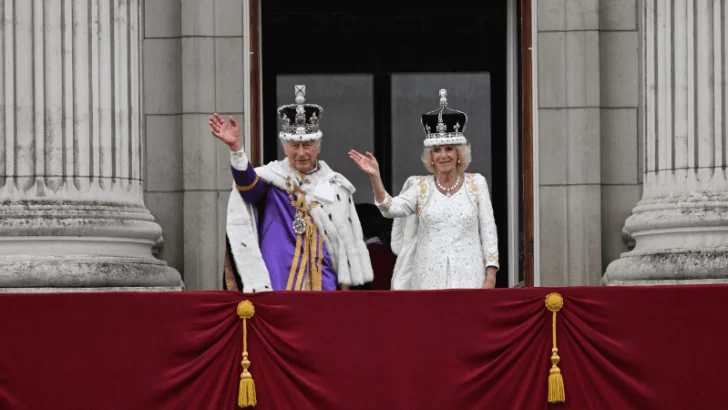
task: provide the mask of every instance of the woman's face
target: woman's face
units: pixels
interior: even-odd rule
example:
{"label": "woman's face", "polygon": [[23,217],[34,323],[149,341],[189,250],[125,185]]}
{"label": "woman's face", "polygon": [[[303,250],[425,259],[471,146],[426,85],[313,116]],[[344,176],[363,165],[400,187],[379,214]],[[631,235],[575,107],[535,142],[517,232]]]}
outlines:
{"label": "woman's face", "polygon": [[457,168],[458,153],[455,145],[444,145],[432,147],[432,160],[434,163],[434,168],[438,174],[451,172]]}

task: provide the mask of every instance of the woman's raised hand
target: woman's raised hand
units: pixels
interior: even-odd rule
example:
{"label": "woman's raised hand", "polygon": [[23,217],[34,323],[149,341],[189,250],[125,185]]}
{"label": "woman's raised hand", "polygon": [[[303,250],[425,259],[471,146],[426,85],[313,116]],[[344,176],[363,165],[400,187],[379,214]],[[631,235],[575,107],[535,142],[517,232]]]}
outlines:
{"label": "woman's raised hand", "polygon": [[349,151],[349,156],[357,165],[361,170],[370,176],[376,176],[379,172],[379,168],[378,163],[376,159],[370,152],[366,152],[366,155],[364,155],[355,150]]}
{"label": "woman's raised hand", "polygon": [[216,113],[209,117],[208,125],[209,123],[212,135],[214,136],[229,146],[232,151],[238,151],[242,148],[242,144],[240,136],[240,126],[231,115],[229,118],[229,123],[224,120],[218,113]]}

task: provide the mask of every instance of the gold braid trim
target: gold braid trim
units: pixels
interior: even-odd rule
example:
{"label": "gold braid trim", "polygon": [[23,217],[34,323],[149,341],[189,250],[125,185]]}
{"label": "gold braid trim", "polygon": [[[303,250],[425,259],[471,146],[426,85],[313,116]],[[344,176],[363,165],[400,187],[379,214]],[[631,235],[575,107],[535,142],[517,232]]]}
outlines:
{"label": "gold braid trim", "polygon": [[557,346],[556,321],[557,314],[563,306],[564,302],[562,296],[556,293],[547,294],[545,303],[548,310],[552,312],[552,338],[553,344],[551,360],[552,364],[548,380],[548,403],[565,403],[565,391],[563,377],[558,366],[560,359]]}
{"label": "gold braid trim", "polygon": [[242,408],[247,407],[252,407],[257,404],[257,400],[254,381],[249,370],[251,363],[248,358],[247,343],[247,320],[251,319],[255,313],[254,305],[248,299],[239,303],[237,307],[237,313],[242,321],[243,335],[242,372],[240,377],[238,401],[238,406]]}
{"label": "gold braid trim", "polygon": [[238,190],[242,192],[248,191],[254,188],[255,186],[259,181],[259,177],[257,175],[256,177],[252,183],[248,185],[244,186],[242,186],[235,184],[237,189]]}

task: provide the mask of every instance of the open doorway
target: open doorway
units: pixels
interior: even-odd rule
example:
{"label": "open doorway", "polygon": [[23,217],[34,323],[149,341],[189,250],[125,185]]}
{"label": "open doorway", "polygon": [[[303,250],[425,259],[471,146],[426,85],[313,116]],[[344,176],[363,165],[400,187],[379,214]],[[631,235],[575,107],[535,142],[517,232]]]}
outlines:
{"label": "open doorway", "polygon": [[426,174],[420,160],[423,135],[420,124],[420,114],[438,107],[438,90],[446,87],[450,106],[468,113],[467,137],[473,148],[473,162],[469,171],[484,174],[489,184],[498,231],[501,270],[496,283],[498,287],[516,286],[525,281],[522,185],[521,174],[509,175],[509,161],[519,162],[515,169],[521,170],[520,155],[509,155],[509,142],[520,153],[520,128],[510,133],[509,118],[520,115],[519,104],[508,104],[514,95],[518,100],[520,89],[509,89],[513,77],[519,78],[520,72],[510,73],[507,58],[509,51],[518,55],[519,40],[508,42],[509,10],[516,0],[483,1],[463,0],[432,6],[410,1],[385,2],[380,0],[356,3],[327,0],[313,2],[279,0],[260,3],[262,99],[263,134],[260,141],[263,163],[282,157],[277,137],[278,123],[276,107],[293,102],[293,84],[307,84],[307,100],[323,106],[322,129],[324,133],[323,159],[353,182],[359,189],[354,199],[359,202],[372,202],[368,180],[350,162],[345,153],[352,148],[372,151],[379,160],[385,187],[393,195],[399,192],[407,176]]}

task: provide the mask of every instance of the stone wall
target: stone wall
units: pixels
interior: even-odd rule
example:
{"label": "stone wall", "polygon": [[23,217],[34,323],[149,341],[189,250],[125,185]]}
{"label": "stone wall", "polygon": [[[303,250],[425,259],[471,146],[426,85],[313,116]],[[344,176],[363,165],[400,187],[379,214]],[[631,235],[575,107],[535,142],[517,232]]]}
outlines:
{"label": "stone wall", "polygon": [[538,160],[539,166],[540,270],[542,286],[599,285],[606,266],[627,250],[627,239],[621,234],[624,222],[641,196],[642,188],[642,146],[639,128],[639,32],[636,0],[543,0],[538,2],[537,18],[539,147]]}
{"label": "stone wall", "polygon": [[637,0],[600,0],[600,57],[601,79],[601,107],[602,243],[602,265],[604,269],[623,252],[627,251],[628,238],[623,237],[622,230],[624,222],[642,195],[643,156],[642,145],[642,134],[639,130],[639,40],[637,6]]}
{"label": "stone wall", "polygon": [[181,12],[179,0],[155,0],[144,2],[144,30],[143,53],[145,173],[145,203],[161,226],[164,240],[160,256],[184,276],[183,224],[182,211],[183,202],[182,177],[182,142],[181,103],[182,91],[181,68]]}
{"label": "stone wall", "polygon": [[229,170],[229,156],[227,148],[215,140],[208,131],[207,116],[213,112],[235,116],[242,124],[244,97],[243,70],[243,0],[157,0],[146,2],[145,73],[147,172],[146,197],[148,205],[163,228],[165,243],[160,256],[182,272],[187,290],[220,289],[222,285],[225,210],[232,181]]}
{"label": "stone wall", "polygon": [[537,47],[538,127],[539,218],[540,282],[542,286],[598,285],[602,273],[601,220],[602,192],[601,160],[601,111],[599,5],[598,0],[539,0],[537,12]]}

